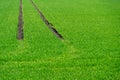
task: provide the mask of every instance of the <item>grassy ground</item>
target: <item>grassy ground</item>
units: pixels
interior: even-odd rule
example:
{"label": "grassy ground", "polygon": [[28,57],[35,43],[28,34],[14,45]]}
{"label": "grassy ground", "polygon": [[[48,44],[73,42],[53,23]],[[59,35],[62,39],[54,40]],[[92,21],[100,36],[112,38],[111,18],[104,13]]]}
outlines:
{"label": "grassy ground", "polygon": [[39,15],[32,5],[30,0],[23,0],[23,6],[24,32],[25,38],[23,41],[19,41],[16,39],[17,29],[19,10],[19,0],[12,0],[8,1],[0,0],[0,13],[1,11],[0,18],[0,80],[119,80],[120,78],[120,45],[120,11],[119,0],[95,0],[91,1],[87,0],[49,0],[51,1],[45,0],[33,0],[49,21],[53,23],[58,31],[64,36],[65,40],[61,41],[55,37],[55,35],[51,32],[40,18]]}

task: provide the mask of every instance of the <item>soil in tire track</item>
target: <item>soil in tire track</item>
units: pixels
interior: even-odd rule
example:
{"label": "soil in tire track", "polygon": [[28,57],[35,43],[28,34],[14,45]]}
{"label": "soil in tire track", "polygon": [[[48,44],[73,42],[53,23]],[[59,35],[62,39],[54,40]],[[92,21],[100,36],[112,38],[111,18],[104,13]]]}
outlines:
{"label": "soil in tire track", "polygon": [[24,39],[23,28],[23,18],[22,5],[22,0],[20,0],[20,6],[19,11],[18,24],[18,32],[17,39],[19,40],[23,40]]}
{"label": "soil in tire track", "polygon": [[41,18],[46,25],[46,27],[47,25],[49,29],[60,39],[64,40],[63,36],[55,29],[53,24],[48,21],[43,14],[36,5],[33,1],[34,0],[30,0],[32,4],[35,8],[39,14]]}

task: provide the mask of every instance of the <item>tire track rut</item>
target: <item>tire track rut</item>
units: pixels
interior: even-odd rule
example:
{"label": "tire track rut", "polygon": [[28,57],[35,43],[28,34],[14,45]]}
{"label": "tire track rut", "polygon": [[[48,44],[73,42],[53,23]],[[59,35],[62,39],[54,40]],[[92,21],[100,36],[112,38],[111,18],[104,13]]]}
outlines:
{"label": "tire track rut", "polygon": [[55,29],[53,24],[49,22],[43,14],[39,9],[35,3],[34,4],[33,0],[30,0],[32,4],[39,14],[41,18],[48,28],[60,39],[64,40],[63,36]]}
{"label": "tire track rut", "polygon": [[18,24],[18,32],[17,39],[20,40],[24,39],[23,26],[23,18],[22,5],[22,0],[20,0],[20,6],[19,11]]}

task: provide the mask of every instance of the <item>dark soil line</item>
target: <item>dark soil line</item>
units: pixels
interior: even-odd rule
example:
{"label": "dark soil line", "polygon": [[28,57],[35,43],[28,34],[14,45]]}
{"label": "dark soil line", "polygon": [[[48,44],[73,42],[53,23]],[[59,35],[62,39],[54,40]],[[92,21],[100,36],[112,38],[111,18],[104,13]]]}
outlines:
{"label": "dark soil line", "polygon": [[58,38],[63,40],[64,39],[62,35],[55,29],[53,24],[48,21],[43,14],[36,5],[33,1],[34,0],[30,0],[33,5],[39,14],[41,18],[46,25],[47,27],[48,25],[48,27]]}
{"label": "dark soil line", "polygon": [[23,28],[23,18],[22,5],[22,0],[20,0],[20,6],[19,11],[18,24],[18,32],[17,39],[20,40],[24,39]]}

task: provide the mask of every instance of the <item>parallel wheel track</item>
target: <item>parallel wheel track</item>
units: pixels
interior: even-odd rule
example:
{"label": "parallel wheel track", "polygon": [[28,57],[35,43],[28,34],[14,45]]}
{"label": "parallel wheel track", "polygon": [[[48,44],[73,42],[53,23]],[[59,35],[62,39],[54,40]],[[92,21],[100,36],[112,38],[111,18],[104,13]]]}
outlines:
{"label": "parallel wheel track", "polygon": [[20,6],[19,11],[18,24],[18,32],[17,39],[20,40],[24,39],[23,26],[23,18],[22,5],[22,0],[20,0]]}
{"label": "parallel wheel track", "polygon": [[34,0],[30,0],[32,4],[39,14],[41,18],[48,28],[56,35],[59,39],[64,40],[63,36],[55,29],[53,24],[49,22],[40,10],[37,6],[33,1]]}

